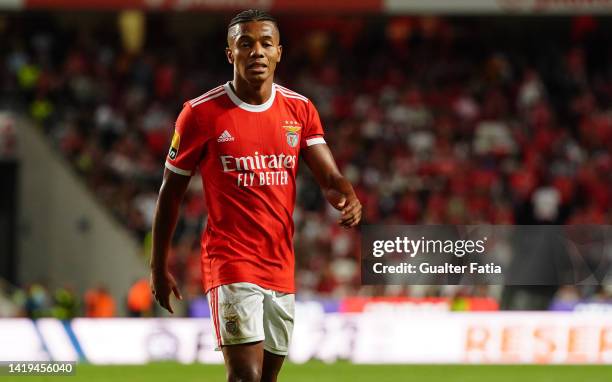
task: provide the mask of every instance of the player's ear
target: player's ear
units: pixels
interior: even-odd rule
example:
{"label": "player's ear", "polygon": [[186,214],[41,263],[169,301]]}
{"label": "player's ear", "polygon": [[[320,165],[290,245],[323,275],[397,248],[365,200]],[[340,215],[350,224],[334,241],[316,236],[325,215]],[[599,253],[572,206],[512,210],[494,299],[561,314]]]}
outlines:
{"label": "player's ear", "polygon": [[229,63],[233,65],[234,61],[233,53],[229,47],[226,47],[225,50],[226,57]]}
{"label": "player's ear", "polygon": [[277,62],[280,62],[281,61],[282,53],[282,45],[278,45],[278,57]]}

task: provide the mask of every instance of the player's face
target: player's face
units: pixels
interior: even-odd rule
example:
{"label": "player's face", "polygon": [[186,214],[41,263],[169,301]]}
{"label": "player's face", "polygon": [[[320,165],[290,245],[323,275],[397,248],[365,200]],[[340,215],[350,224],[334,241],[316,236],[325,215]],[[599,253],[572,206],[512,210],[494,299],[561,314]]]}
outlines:
{"label": "player's face", "polygon": [[228,38],[228,47],[226,53],[228,61],[233,64],[235,73],[250,83],[260,83],[265,81],[273,76],[277,63],[281,60],[282,47],[279,43],[279,33],[274,23],[267,21],[255,21],[235,25],[230,31]]}

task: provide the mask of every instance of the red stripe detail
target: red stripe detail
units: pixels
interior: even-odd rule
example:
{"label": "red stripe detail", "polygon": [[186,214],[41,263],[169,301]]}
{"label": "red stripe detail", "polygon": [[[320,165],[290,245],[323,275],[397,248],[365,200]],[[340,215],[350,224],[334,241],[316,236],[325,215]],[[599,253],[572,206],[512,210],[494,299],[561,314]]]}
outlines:
{"label": "red stripe detail", "polygon": [[215,303],[214,314],[214,319],[216,323],[215,326],[216,333],[218,345],[220,347],[222,346],[222,342],[220,333],[220,329],[219,325],[220,325],[219,321],[218,304],[218,288],[217,286],[214,290],[214,294],[215,298],[214,299]]}
{"label": "red stripe detail", "polygon": [[213,322],[213,325],[217,342],[218,345],[220,341],[219,337],[219,333],[217,325],[216,314],[216,304],[215,299],[216,301],[215,290],[214,288],[210,290],[210,300],[211,314],[211,318]]}
{"label": "red stripe detail", "polygon": [[215,336],[218,344],[218,334],[217,326],[215,309],[216,305],[215,298],[215,289],[212,289],[210,293],[211,293],[211,317],[213,321],[213,326],[215,330]]}

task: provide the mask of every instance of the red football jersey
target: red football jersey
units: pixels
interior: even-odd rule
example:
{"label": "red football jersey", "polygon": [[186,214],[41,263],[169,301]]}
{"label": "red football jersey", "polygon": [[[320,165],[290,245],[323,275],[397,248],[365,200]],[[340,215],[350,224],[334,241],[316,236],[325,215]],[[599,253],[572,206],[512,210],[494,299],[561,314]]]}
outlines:
{"label": "red football jersey", "polygon": [[274,83],[270,98],[262,105],[251,105],[240,100],[228,82],[186,103],[177,119],[166,167],[175,173],[190,176],[198,166],[202,177],[209,216],[201,241],[201,265],[205,292],[216,286],[238,282],[251,282],[268,289],[290,293],[295,291],[294,274],[293,223],[298,157],[301,147],[324,143],[322,126],[316,109],[306,97]]}

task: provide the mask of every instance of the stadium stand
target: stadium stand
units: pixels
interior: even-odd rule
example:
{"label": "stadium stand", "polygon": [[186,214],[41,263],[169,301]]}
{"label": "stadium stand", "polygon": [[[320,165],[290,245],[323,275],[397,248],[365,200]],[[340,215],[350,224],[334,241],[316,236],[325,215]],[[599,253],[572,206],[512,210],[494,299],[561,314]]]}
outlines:
{"label": "stadium stand", "polygon": [[[282,42],[287,48],[276,81],[310,97],[318,107],[339,167],[355,185],[364,206],[365,223],[404,224],[579,224],[612,224],[612,58],[601,39],[609,34],[611,26],[594,17],[514,18],[494,23],[486,18],[394,17],[307,18],[280,16]],[[17,110],[35,120],[100,200],[147,246],[155,203],[174,120],[183,102],[231,78],[231,67],[223,62],[224,26],[222,18],[208,16],[197,34],[188,37],[176,30],[176,20],[153,14],[148,20],[146,42],[140,53],[126,53],[114,25],[90,15],[78,22],[40,13],[29,16],[4,15],[2,42],[2,106]],[[452,294],[487,295],[495,291],[448,288],[360,288],[358,233],[337,228],[331,208],[327,207],[310,175],[302,170],[295,213],[298,290],[302,296],[335,297],[381,294],[435,296]],[[200,184],[192,180],[174,242],[172,267],[188,300],[201,296],[198,236],[207,217]],[[605,290],[590,291],[562,289],[562,297],[610,296]],[[186,49],[183,39],[196,38],[196,48]]]}

